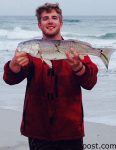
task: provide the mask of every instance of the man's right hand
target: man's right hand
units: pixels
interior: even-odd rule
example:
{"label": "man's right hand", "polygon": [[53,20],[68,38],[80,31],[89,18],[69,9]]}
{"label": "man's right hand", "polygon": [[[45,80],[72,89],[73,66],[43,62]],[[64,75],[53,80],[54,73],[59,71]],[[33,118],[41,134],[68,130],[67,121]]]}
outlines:
{"label": "man's right hand", "polygon": [[27,53],[23,52],[18,52],[20,51],[16,50],[15,54],[11,61],[10,62],[9,66],[11,70],[15,73],[16,73],[20,72],[21,68],[22,67],[27,66],[29,62],[29,59]]}

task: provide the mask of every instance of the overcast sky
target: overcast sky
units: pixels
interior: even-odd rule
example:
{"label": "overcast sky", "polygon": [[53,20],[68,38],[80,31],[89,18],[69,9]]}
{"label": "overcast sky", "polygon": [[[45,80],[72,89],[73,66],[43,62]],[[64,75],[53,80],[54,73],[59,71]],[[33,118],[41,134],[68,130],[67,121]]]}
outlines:
{"label": "overcast sky", "polygon": [[63,15],[98,15],[115,15],[116,17],[116,0],[0,0],[0,15],[35,15],[35,9],[40,5],[46,2],[51,2],[55,3],[58,2],[63,11]]}

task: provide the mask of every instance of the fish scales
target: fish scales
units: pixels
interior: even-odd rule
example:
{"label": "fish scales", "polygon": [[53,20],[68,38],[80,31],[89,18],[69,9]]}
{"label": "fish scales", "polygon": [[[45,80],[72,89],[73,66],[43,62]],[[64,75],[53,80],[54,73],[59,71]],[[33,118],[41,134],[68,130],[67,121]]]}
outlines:
{"label": "fish scales", "polygon": [[110,60],[110,58],[112,54],[115,50],[111,48],[95,48],[93,47],[88,43],[82,41],[74,40],[53,40],[35,39],[31,39],[33,40],[26,41],[19,43],[17,48],[20,52],[21,51],[28,53],[33,56],[41,59],[47,63],[51,68],[52,66],[51,60],[54,60],[67,59],[66,54],[65,56],[65,51],[70,50],[70,48],[75,48],[77,51],[79,55],[93,55],[99,57],[103,62],[107,69],[108,69],[108,65]]}

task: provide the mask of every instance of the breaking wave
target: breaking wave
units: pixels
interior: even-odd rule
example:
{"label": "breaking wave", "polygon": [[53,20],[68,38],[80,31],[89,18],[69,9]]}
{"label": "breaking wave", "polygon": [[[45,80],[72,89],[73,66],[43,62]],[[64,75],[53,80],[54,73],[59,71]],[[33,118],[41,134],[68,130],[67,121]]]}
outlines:
{"label": "breaking wave", "polygon": [[81,37],[82,39],[82,37],[94,39],[105,39],[103,40],[110,39],[108,40],[112,39],[116,39],[116,33],[109,33],[99,34],[101,35],[97,34],[92,34],[94,35],[90,34],[83,34],[75,33],[63,32],[63,35],[67,37],[77,37],[77,38]]}
{"label": "breaking wave", "polygon": [[13,30],[9,30],[3,29],[0,30],[0,39],[3,40],[22,40],[25,39],[23,40],[28,39],[35,37],[39,36],[37,37],[41,36],[41,33],[38,31],[25,30],[19,27],[15,27]]}
{"label": "breaking wave", "polygon": [[106,39],[116,39],[116,33],[107,33],[105,34],[100,36],[99,38]]}

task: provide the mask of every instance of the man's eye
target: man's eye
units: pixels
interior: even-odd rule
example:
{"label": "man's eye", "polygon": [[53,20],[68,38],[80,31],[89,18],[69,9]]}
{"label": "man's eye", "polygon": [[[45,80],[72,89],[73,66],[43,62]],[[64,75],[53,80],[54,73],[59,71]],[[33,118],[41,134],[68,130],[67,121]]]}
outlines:
{"label": "man's eye", "polygon": [[[45,16],[41,18],[41,20],[46,21],[50,18],[47,16]],[[54,20],[58,20],[58,16],[52,16],[53,21]]]}
{"label": "man's eye", "polygon": [[57,16],[53,16],[52,19],[57,20],[59,18]]}
{"label": "man's eye", "polygon": [[50,18],[46,16],[41,19],[44,21],[45,21],[49,19]]}

